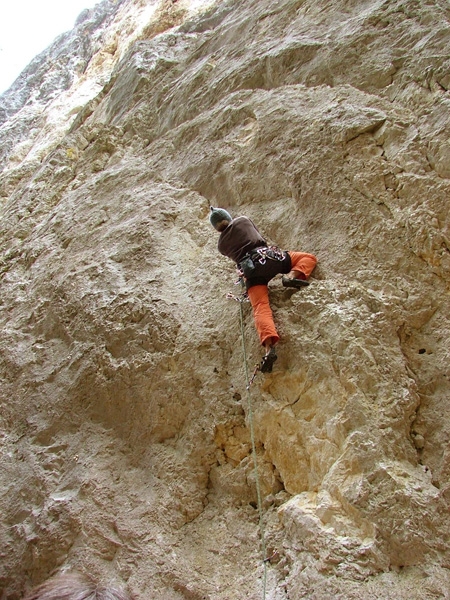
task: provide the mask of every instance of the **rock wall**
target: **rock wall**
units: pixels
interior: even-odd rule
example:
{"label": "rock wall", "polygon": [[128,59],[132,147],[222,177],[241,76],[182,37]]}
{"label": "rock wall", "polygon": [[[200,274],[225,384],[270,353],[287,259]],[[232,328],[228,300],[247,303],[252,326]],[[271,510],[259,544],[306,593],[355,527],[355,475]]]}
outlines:
{"label": "rock wall", "polygon": [[[34,61],[0,101],[2,146],[0,295],[1,441],[0,582],[2,600],[18,600],[26,589],[54,573],[77,567],[105,581],[125,582],[137,598],[234,600],[249,599],[429,599],[449,597],[449,333],[450,229],[448,206],[450,187],[449,55],[450,9],[446,0],[336,0],[225,0],[221,2],[108,0],[81,15],[74,29]],[[271,304],[282,337],[273,373],[258,376],[247,394],[239,304],[226,299],[235,279],[233,265],[216,252],[217,235],[207,221],[210,203],[251,217],[268,238],[285,248],[313,252],[320,259],[309,288],[298,292],[286,290],[277,278],[270,283]],[[261,356],[249,305],[244,303],[242,327],[250,372]],[[259,523],[250,429],[253,424],[264,522]],[[261,528],[269,561],[262,563]]]}

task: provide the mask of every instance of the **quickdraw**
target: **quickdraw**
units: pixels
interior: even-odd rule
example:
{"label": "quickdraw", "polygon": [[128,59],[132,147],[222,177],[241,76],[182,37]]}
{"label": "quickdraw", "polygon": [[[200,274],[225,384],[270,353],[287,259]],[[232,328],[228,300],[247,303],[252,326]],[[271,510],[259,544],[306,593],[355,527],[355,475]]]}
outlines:
{"label": "quickdraw", "polygon": [[[248,297],[247,291],[245,291],[239,296],[229,292],[225,295],[227,299],[231,299],[241,303],[250,301]],[[244,278],[243,272],[238,268],[236,270],[238,275],[238,279],[234,282],[234,285],[241,285],[241,287],[245,287]]]}
{"label": "quickdraw", "polygon": [[255,365],[254,371],[251,378],[250,378],[246,387],[247,390],[249,390],[255,379],[257,374],[260,370],[261,369],[261,365],[259,363]]}
{"label": "quickdraw", "polygon": [[249,302],[249,298],[248,297],[247,292],[245,292],[239,296],[236,295],[230,292],[229,291],[226,295],[227,300],[228,299],[231,299],[241,303],[245,302]]}

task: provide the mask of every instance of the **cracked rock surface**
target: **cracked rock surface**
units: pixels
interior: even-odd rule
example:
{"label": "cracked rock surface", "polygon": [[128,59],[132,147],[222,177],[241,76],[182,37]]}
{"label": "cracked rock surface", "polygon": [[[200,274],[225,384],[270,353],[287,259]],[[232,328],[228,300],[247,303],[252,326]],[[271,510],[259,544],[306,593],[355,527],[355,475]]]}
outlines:
{"label": "cracked rock surface", "polygon": [[[450,420],[449,340],[450,330],[450,145],[450,9],[447,1],[321,0],[153,0],[103,0],[32,63],[0,100],[0,456],[0,599],[19,600],[27,589],[57,572],[77,568],[107,582],[126,584],[138,600],[258,600],[265,590],[271,600],[387,598],[397,600],[449,597]],[[320,260],[308,288],[298,291],[283,288],[278,277],[270,283],[271,302],[281,339],[273,373],[257,376],[248,394],[242,336],[250,373],[261,356],[249,306],[225,299],[236,278],[232,263],[217,252],[217,235],[208,222],[210,204],[253,219],[267,239],[286,249],[310,251]],[[260,524],[250,425],[254,432],[263,520]],[[269,561],[262,563],[261,529]]]}

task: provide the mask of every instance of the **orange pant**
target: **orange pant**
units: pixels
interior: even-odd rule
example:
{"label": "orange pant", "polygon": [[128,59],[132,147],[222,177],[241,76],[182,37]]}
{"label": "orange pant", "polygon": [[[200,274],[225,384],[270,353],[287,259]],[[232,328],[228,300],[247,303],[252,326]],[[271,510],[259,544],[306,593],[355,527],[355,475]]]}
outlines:
{"label": "orange pant", "polygon": [[[307,280],[314,269],[317,263],[317,259],[314,255],[302,252],[293,252],[289,251],[288,253],[291,259],[291,270],[299,272],[304,275]],[[303,279],[302,275],[299,277]]]}
{"label": "orange pant", "polygon": [[[268,288],[267,285],[257,285],[249,288],[247,293],[252,306],[255,326],[262,345],[272,337],[271,343],[276,344],[280,339],[274,323],[272,311],[269,302]],[[314,255],[301,252],[288,252],[291,259],[291,270],[298,272],[297,278],[307,279],[317,264],[317,260]]]}

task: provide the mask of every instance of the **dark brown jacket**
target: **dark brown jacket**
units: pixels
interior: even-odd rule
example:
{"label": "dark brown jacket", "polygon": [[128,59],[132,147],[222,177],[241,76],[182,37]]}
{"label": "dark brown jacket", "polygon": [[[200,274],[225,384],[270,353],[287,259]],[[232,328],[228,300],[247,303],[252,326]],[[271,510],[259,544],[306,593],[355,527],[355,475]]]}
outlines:
{"label": "dark brown jacket", "polygon": [[267,246],[266,242],[250,219],[244,216],[240,216],[232,220],[225,230],[221,232],[218,243],[218,249],[221,254],[230,258],[238,264],[240,263],[242,259],[250,250],[263,246]]}

